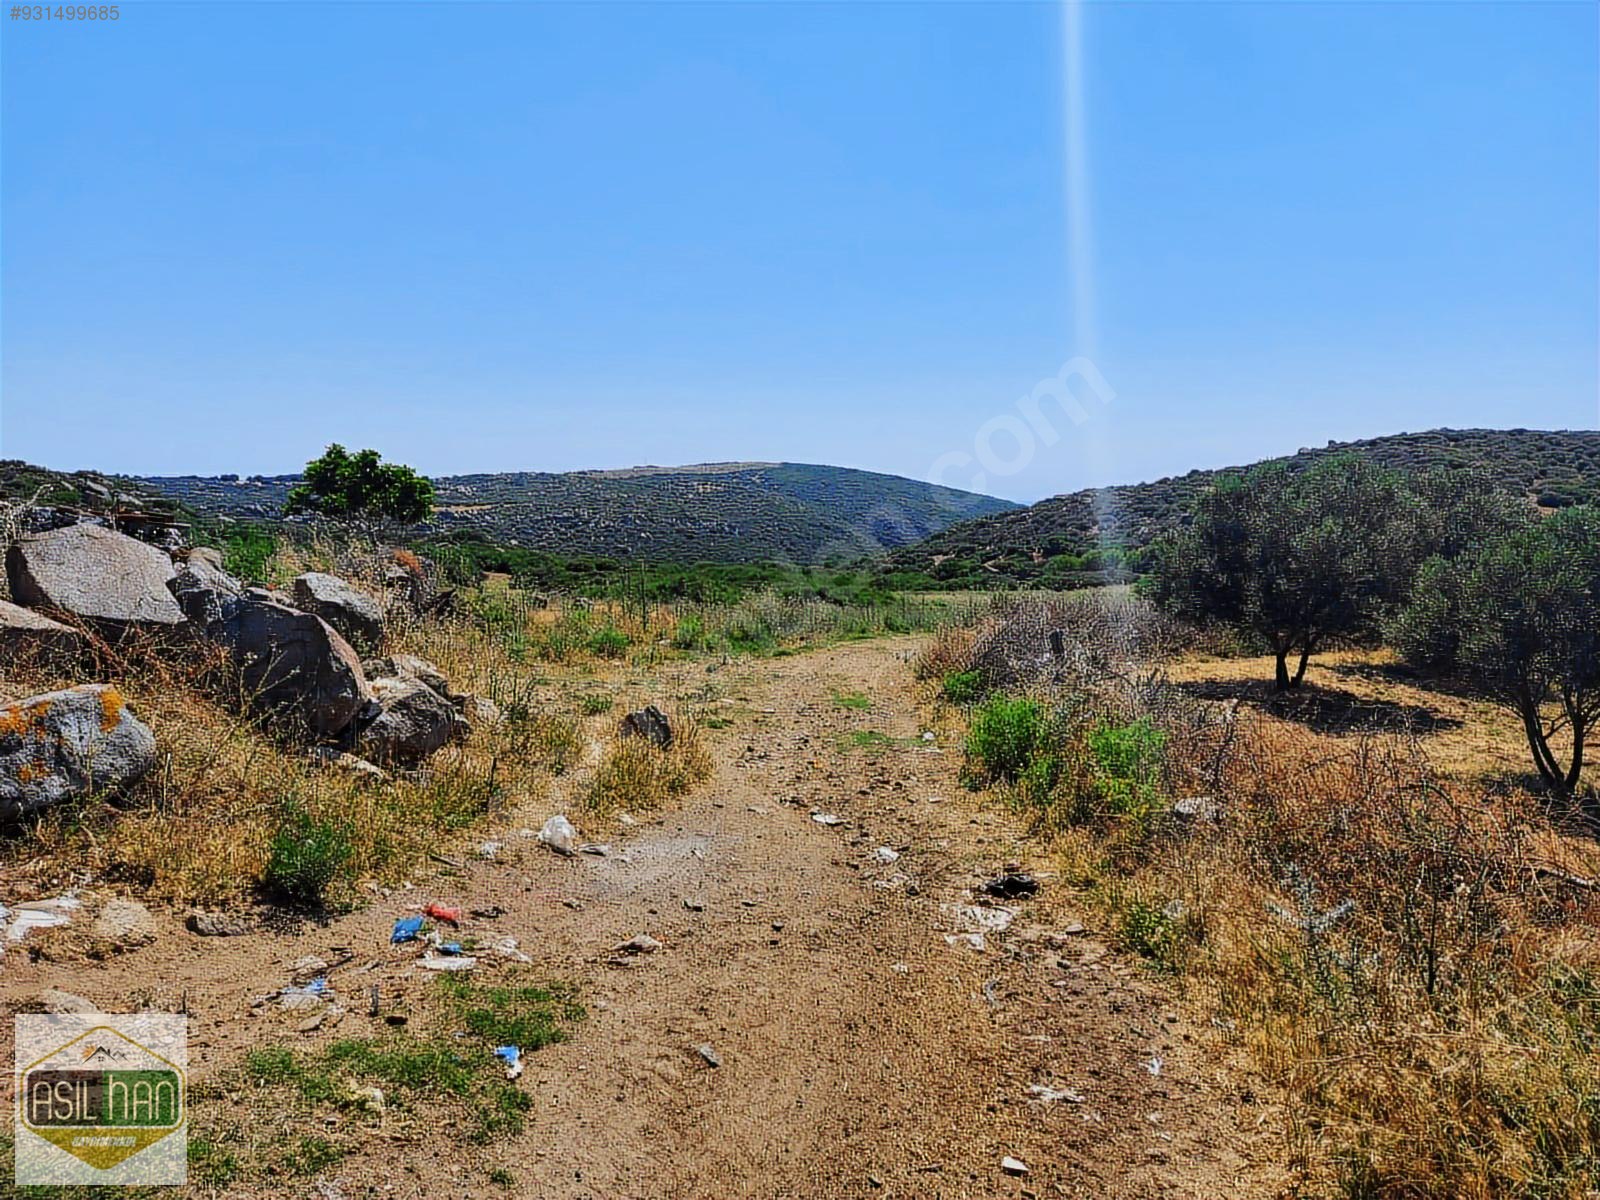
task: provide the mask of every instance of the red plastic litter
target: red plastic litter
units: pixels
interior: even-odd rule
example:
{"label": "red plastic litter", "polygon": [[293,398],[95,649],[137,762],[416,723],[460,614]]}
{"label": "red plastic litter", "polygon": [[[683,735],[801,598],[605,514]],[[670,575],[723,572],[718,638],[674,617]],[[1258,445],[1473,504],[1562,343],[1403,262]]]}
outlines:
{"label": "red plastic litter", "polygon": [[464,911],[459,907],[451,907],[435,902],[431,902],[422,909],[424,914],[432,919],[454,925],[459,925]]}

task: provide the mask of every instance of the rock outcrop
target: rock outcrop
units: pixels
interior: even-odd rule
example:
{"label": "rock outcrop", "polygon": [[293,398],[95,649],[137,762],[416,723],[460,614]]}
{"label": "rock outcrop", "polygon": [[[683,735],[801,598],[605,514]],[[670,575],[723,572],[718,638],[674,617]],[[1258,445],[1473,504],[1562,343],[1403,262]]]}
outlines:
{"label": "rock outcrop", "polygon": [[226,600],[221,617],[210,630],[211,636],[228,650],[238,672],[243,701],[259,710],[292,714],[313,737],[328,738],[341,734],[370,703],[372,697],[357,654],[342,636],[319,617],[248,595]]}
{"label": "rock outcrop", "polygon": [[0,819],[9,820],[94,793],[116,792],[146,774],[156,763],[156,746],[153,732],[133,715],[120,692],[110,685],[85,685],[34,697],[0,708]]}
{"label": "rock outcrop", "polygon": [[36,612],[5,601],[0,601],[0,655],[8,659],[30,655],[65,657],[73,655],[80,649],[82,640],[78,632],[72,628]]}
{"label": "rock outcrop", "polygon": [[371,682],[372,692],[381,707],[380,713],[360,731],[357,743],[358,750],[366,758],[381,765],[414,766],[450,741],[455,734],[457,723],[463,720],[449,701],[415,679],[386,678]]}
{"label": "rock outcrop", "polygon": [[378,601],[336,576],[318,572],[308,572],[297,577],[292,584],[295,606],[324,620],[350,642],[363,649],[375,648],[382,640],[384,624],[383,608]]}
{"label": "rock outcrop", "polygon": [[169,555],[138,540],[93,524],[78,524],[21,537],[7,550],[6,569],[13,598],[26,607],[55,609],[96,623],[114,631],[171,629],[184,623],[185,615],[166,585],[175,573]]}

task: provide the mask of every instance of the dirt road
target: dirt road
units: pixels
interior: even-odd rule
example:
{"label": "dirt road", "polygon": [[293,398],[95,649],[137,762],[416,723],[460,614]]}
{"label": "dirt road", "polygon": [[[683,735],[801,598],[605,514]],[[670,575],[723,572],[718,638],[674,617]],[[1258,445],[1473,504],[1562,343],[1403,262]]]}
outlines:
{"label": "dirt road", "polygon": [[[709,731],[718,769],[680,808],[607,833],[611,856],[562,859],[517,836],[550,810],[515,812],[450,851],[463,857],[486,836],[506,842],[501,857],[415,878],[416,889],[327,925],[227,939],[196,939],[173,922],[154,945],[101,963],[26,963],[13,954],[0,994],[15,1003],[52,984],[113,1009],[187,996],[201,1072],[234,1062],[245,1047],[271,1039],[309,1045],[334,1033],[298,1034],[275,1013],[251,1016],[251,1000],[303,955],[353,951],[352,973],[381,958],[370,974],[332,978],[355,995],[380,978],[392,1004],[426,986],[385,941],[400,902],[432,895],[506,911],[478,932],[516,935],[542,971],[577,982],[589,1014],[570,1041],[532,1054],[523,1082],[536,1102],[525,1134],[480,1150],[414,1121],[399,1125],[325,1173],[345,1197],[506,1195],[487,1175],[496,1166],[512,1172],[517,1196],[606,1200],[762,1197],[1203,1197],[1271,1195],[1280,1179],[1278,1119],[1227,1066],[1210,1030],[1192,1024],[1139,966],[1072,924],[1081,918],[1013,817],[958,787],[958,747],[924,737],[907,662],[916,642],[896,638],[723,667],[716,680],[730,725]],[[1023,861],[1047,879],[1039,899],[1018,902],[1010,929],[986,934],[982,952],[969,945],[971,889],[1011,860]],[[610,946],[643,931],[665,945],[626,968],[608,964]],[[707,678],[697,663],[655,681],[668,698]],[[304,1183],[231,1185],[229,1195],[307,1195]],[[336,1036],[364,1033],[369,1019],[353,1005]],[[1069,1093],[1051,1101],[1030,1095],[1032,1084]],[[1027,1165],[1025,1177],[1002,1171],[1007,1155]],[[713,1047],[719,1068],[696,1051]]]}

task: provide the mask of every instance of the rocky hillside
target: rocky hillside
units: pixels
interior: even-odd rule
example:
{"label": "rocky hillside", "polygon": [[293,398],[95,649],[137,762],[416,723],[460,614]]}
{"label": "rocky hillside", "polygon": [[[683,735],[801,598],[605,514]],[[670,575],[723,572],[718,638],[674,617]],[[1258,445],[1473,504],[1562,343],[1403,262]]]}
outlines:
{"label": "rocky hillside", "polygon": [[[781,463],[725,463],[672,468],[646,467],[612,471],[464,475],[435,479],[438,508],[428,533],[475,532],[491,540],[565,554],[640,557],[658,561],[815,561],[822,555],[852,557],[907,546],[954,523],[1014,509],[1010,502],[891,475],[837,467]],[[161,477],[127,481],[132,487],[153,489],[199,513],[249,519],[276,518],[298,476]]]}
{"label": "rocky hillside", "polygon": [[[909,571],[921,571],[947,582],[987,586],[1007,582],[1081,582],[1102,574],[1120,558],[1117,550],[1138,549],[1181,521],[1196,493],[1212,484],[1223,471],[1199,470],[1157,481],[1059,495],[1025,508],[958,523],[890,556],[893,565]],[[1547,508],[1600,500],[1600,431],[1470,430],[1441,429],[1303,449],[1284,459],[1296,470],[1331,454],[1349,451],[1398,469],[1471,468],[1486,471],[1502,485]]]}

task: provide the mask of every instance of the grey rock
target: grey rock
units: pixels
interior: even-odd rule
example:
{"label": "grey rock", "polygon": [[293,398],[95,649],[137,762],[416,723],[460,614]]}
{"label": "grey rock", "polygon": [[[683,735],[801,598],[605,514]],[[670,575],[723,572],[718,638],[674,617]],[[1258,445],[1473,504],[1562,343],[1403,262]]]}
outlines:
{"label": "grey rock", "polygon": [[318,765],[344,772],[356,781],[378,785],[390,782],[391,777],[387,772],[359,756],[330,747],[318,746],[310,749],[310,756]]}
{"label": "grey rock", "polygon": [[464,735],[476,729],[499,724],[505,717],[498,704],[488,698],[468,693],[451,697],[451,701],[456,708],[461,718],[458,732]]}
{"label": "grey rock", "polygon": [[5,562],[12,598],[28,607],[54,609],[119,630],[172,628],[183,623],[184,614],[166,586],[175,573],[169,556],[138,540],[95,525],[81,524],[20,537],[8,550]]}
{"label": "grey rock", "polygon": [[624,737],[642,737],[659,747],[664,748],[672,744],[673,734],[669,720],[656,706],[652,705],[642,710],[626,714],[621,723],[620,735]]}
{"label": "grey rock", "polygon": [[45,1013],[55,1015],[80,1014],[92,1014],[101,1012],[97,1005],[82,996],[52,987],[47,987],[38,992],[37,1002]]}
{"label": "grey rock", "polygon": [[370,690],[380,706],[380,713],[360,731],[356,746],[365,757],[383,765],[414,766],[451,740],[458,715],[451,703],[417,680],[387,678],[373,681]]}
{"label": "grey rock", "polygon": [[83,643],[80,634],[70,627],[31,610],[0,600],[0,653],[7,659],[29,655],[52,657],[68,657],[77,653]]}
{"label": "grey rock", "polygon": [[414,655],[399,653],[363,661],[363,669],[370,680],[382,678],[393,678],[414,680],[423,684],[441,696],[448,699],[453,698],[448,680],[439,668],[427,660]]}
{"label": "grey rock", "polygon": [[221,620],[210,628],[211,635],[231,653],[244,701],[258,709],[293,714],[315,738],[332,737],[344,731],[373,700],[357,654],[344,638],[319,617],[248,595],[225,601]]}
{"label": "grey rock", "polygon": [[384,624],[383,610],[378,601],[336,576],[317,571],[300,575],[293,581],[292,588],[296,606],[323,619],[353,644],[363,648],[375,647],[382,639]]}
{"label": "grey rock", "polygon": [[0,708],[0,819],[8,820],[97,792],[115,792],[140,778],[155,765],[157,748],[152,731],[134,716],[119,690],[108,685],[84,685],[34,697]]}
{"label": "grey rock", "polygon": [[250,924],[241,918],[222,913],[196,910],[187,916],[185,924],[189,930],[199,936],[210,937],[221,937],[240,936],[250,932]]}
{"label": "grey rock", "polygon": [[1212,797],[1196,796],[1179,799],[1171,806],[1171,814],[1181,821],[1192,824],[1216,822],[1220,816],[1220,806]]}
{"label": "grey rock", "polygon": [[191,552],[187,560],[167,585],[188,620],[202,630],[207,630],[222,620],[226,602],[243,594],[243,585],[220,567],[221,554],[217,551],[201,548]]}
{"label": "grey rock", "polygon": [[90,928],[91,937],[117,943],[120,947],[138,945],[154,940],[156,933],[156,925],[153,916],[145,905],[136,901],[124,899],[113,899],[106,904]]}

